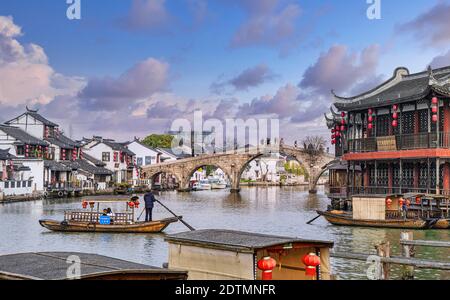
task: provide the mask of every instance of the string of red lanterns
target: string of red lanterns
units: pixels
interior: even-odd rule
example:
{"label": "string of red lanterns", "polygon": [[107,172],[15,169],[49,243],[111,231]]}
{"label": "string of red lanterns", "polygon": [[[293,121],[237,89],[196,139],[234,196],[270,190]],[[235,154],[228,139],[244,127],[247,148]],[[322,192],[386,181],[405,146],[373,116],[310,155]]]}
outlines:
{"label": "string of red lanterns", "polygon": [[433,97],[432,99],[432,103],[431,108],[433,114],[432,116],[432,120],[435,124],[436,123],[438,122],[438,118],[437,114],[438,110],[438,103],[439,101],[437,97]]}
{"label": "string of red lanterns", "polygon": [[392,110],[393,108],[393,112],[392,119],[393,117],[392,126],[395,127],[393,128],[398,127],[398,114],[397,109],[398,111],[398,107],[397,105],[393,105]]}
{"label": "string of red lanterns", "polygon": [[373,109],[371,108],[369,109],[368,110],[368,120],[367,118],[368,124],[368,129],[371,130],[373,129]]}

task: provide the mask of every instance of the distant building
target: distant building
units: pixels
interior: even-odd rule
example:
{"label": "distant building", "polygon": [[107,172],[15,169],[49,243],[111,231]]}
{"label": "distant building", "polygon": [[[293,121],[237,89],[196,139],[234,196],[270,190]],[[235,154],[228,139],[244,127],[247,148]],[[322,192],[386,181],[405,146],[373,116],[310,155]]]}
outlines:
{"label": "distant building", "polygon": [[252,181],[262,181],[275,183],[279,183],[281,179],[281,175],[285,172],[284,168],[285,158],[279,154],[274,153],[272,154],[263,156],[254,160],[249,163],[247,167],[244,171],[242,175],[242,179]]}
{"label": "distant building", "polygon": [[113,181],[117,183],[133,183],[133,180],[137,179],[139,170],[135,164],[135,153],[128,149],[127,143],[121,143],[111,139],[106,139],[95,135],[92,139],[84,140],[83,143],[83,151],[94,158],[104,163],[107,169],[113,172]]}
{"label": "distant building", "polygon": [[[43,173],[36,169],[31,171],[36,178],[42,174],[44,186],[46,192],[56,192],[61,196],[69,192],[77,192],[89,189],[94,189],[100,187],[106,187],[107,183],[110,179],[112,173],[104,168],[83,158],[81,143],[74,141],[66,136],[61,131],[58,124],[50,121],[38,113],[37,110],[27,109],[24,113],[6,123],[8,126],[12,126],[21,130],[34,138],[35,145],[29,143],[25,145],[25,155],[28,158],[35,156],[43,160]],[[19,153],[24,150],[18,147]],[[28,144],[28,155],[26,147]]]}

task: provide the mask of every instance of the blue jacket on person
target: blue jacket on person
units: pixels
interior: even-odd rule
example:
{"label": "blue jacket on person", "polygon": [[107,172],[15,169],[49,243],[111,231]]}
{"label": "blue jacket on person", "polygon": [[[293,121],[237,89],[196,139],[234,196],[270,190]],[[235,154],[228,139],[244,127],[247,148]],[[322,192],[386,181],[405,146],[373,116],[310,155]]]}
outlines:
{"label": "blue jacket on person", "polygon": [[144,197],[145,207],[148,208],[152,208],[154,207],[154,203],[156,200],[154,196],[151,192],[149,192],[144,195]]}

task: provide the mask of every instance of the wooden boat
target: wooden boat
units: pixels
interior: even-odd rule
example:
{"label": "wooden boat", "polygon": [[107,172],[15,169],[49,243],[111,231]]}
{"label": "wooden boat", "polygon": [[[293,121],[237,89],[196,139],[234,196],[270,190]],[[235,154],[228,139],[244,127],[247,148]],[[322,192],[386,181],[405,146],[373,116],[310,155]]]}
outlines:
{"label": "wooden boat", "polygon": [[317,211],[317,213],[325,218],[329,222],[334,225],[348,226],[371,227],[393,228],[412,229],[424,229],[428,228],[428,223],[426,220],[418,219],[397,219],[377,220],[353,219],[352,214],[348,213],[340,213],[328,211],[327,212],[321,211]]}
{"label": "wooden boat", "polygon": [[179,218],[174,217],[161,220],[150,222],[135,222],[131,224],[103,225],[96,222],[89,222],[67,221],[43,220],[39,220],[40,225],[48,229],[53,231],[68,232],[98,232],[121,233],[160,233],[172,223],[178,222]]}
{"label": "wooden boat", "polygon": [[[143,222],[135,221],[135,210],[139,208],[139,197],[132,197],[130,201],[128,198],[119,198],[115,197],[106,199],[102,198],[95,198],[88,200],[82,202],[83,211],[67,211],[65,212],[63,221],[49,220],[39,220],[40,225],[52,231],[69,232],[98,232],[121,233],[157,233],[161,232],[171,224],[179,221],[183,218],[180,216],[148,222]],[[100,204],[111,204],[125,203],[127,209],[123,212],[111,213],[100,212]],[[89,211],[88,204],[90,208]]]}

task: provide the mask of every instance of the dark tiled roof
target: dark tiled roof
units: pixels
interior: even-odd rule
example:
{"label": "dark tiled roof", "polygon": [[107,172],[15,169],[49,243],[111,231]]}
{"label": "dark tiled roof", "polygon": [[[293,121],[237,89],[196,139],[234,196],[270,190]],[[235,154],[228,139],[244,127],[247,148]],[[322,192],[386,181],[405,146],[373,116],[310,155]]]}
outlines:
{"label": "dark tiled roof", "polygon": [[14,156],[9,153],[9,149],[5,149],[5,150],[0,149],[0,160],[9,160],[15,158],[15,156]]}
{"label": "dark tiled roof", "polygon": [[113,175],[112,171],[102,167],[98,167],[91,164],[85,160],[78,159],[74,161],[66,161],[61,163],[73,170],[81,170],[94,175]]}
{"label": "dark tiled roof", "polygon": [[126,147],[123,143],[116,142],[112,140],[108,140],[104,139],[102,142],[113,149],[113,150],[122,152],[132,156],[136,155],[132,152],[132,151],[127,148]]}
{"label": "dark tiled roof", "polygon": [[4,131],[7,135],[11,136],[18,140],[24,144],[39,146],[47,146],[48,144],[44,141],[33,136],[29,134],[20,128],[6,125],[0,125],[0,130]]}
{"label": "dark tiled roof", "polygon": [[81,144],[71,139],[60,133],[55,136],[56,137],[51,137],[45,138],[46,141],[59,147],[66,149],[72,149],[81,147]]}
{"label": "dark tiled roof", "polygon": [[50,121],[41,115],[39,114],[37,110],[32,110],[27,108],[27,111],[21,115],[11,120],[6,122],[6,124],[9,124],[14,120],[23,116],[24,115],[28,115],[38,120],[47,126],[57,127],[58,126],[57,124]]}
{"label": "dark tiled roof", "polygon": [[208,230],[199,230],[180,233],[168,236],[165,240],[180,243],[193,243],[203,245],[209,247],[213,246],[227,248],[232,248],[240,250],[252,250],[264,248],[272,246],[281,245],[292,243],[313,243],[326,244],[332,246],[334,242],[328,241],[310,240],[304,239],[285,237],[261,234],[228,230],[206,229]]}
{"label": "dark tiled roof", "polygon": [[68,172],[72,171],[72,168],[65,165],[61,163],[55,161],[49,160],[45,160],[44,163],[44,167],[49,169],[53,171]]}
{"label": "dark tiled roof", "polygon": [[96,165],[97,166],[102,167],[106,166],[106,163],[103,162],[83,152],[82,156],[83,156],[84,159]]}
{"label": "dark tiled roof", "polygon": [[[428,95],[431,89],[429,84],[430,78],[428,71],[414,74],[409,74],[408,70],[404,68],[399,68],[395,70],[393,77],[379,86],[358,96],[350,97],[343,97],[335,96],[336,100],[334,104],[339,110],[354,109],[364,109],[370,107],[384,106],[409,101],[414,101],[422,99]],[[450,67],[444,68],[433,70],[433,74],[436,79],[440,79],[450,75]]]}
{"label": "dark tiled roof", "polygon": [[146,274],[175,274],[186,275],[185,271],[173,271],[166,269],[159,268],[95,254],[81,253],[49,252],[45,253],[31,253],[13,254],[0,256],[0,273],[12,274],[16,274],[21,277],[32,279],[55,280],[60,280],[67,279],[67,258],[74,255],[78,257],[81,263],[80,274],[81,279],[94,275],[98,275],[112,273],[129,273],[133,270],[137,270],[141,273]]}

